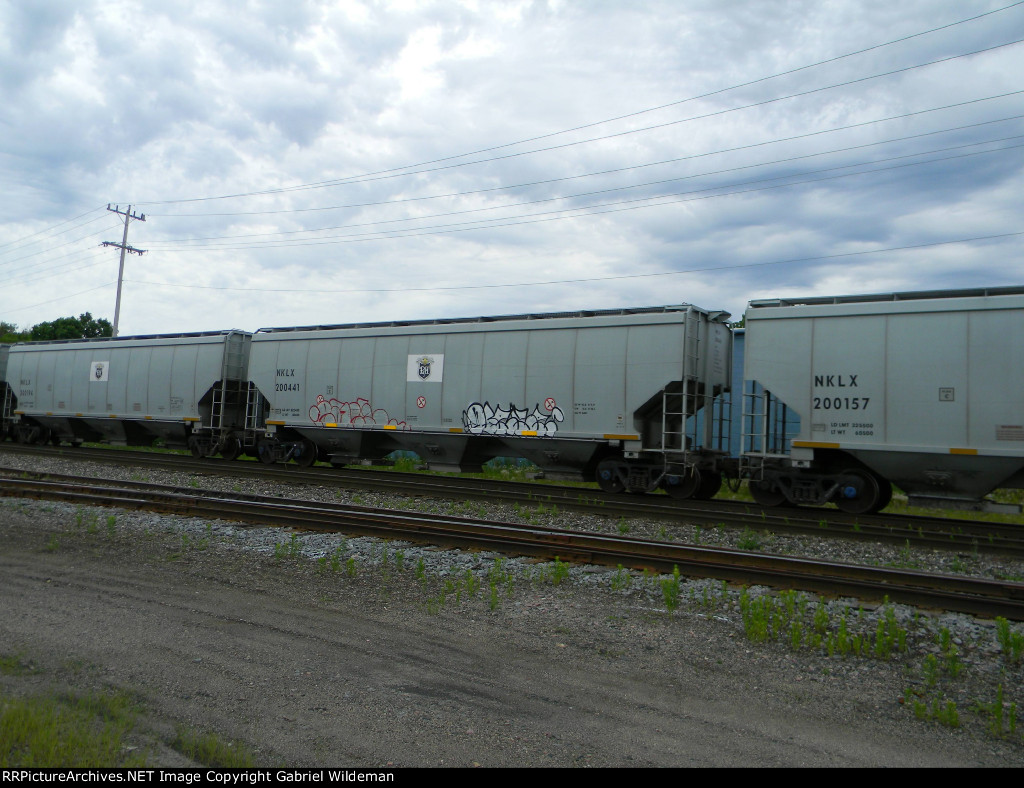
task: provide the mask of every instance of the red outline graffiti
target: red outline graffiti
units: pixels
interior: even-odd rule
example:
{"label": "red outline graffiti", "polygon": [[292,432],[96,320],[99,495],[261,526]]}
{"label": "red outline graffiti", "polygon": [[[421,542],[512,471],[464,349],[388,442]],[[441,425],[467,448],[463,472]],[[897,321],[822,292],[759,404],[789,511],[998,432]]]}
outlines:
{"label": "red outline graffiti", "polygon": [[374,409],[368,399],[362,397],[348,403],[333,398],[327,399],[322,395],[318,395],[316,403],[309,410],[309,417],[312,422],[320,424],[335,423],[341,426],[361,427],[382,425],[395,426],[402,430],[410,429],[406,422],[391,418],[385,409]]}

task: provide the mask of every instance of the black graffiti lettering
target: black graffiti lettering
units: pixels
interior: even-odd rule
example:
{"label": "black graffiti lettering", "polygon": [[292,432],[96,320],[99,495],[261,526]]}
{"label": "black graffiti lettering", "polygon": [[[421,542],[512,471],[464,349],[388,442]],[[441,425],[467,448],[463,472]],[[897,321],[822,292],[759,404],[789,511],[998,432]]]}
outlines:
{"label": "black graffiti lettering", "polygon": [[564,420],[564,414],[557,406],[548,413],[544,412],[538,402],[533,411],[516,408],[511,402],[507,409],[500,406],[491,406],[488,402],[482,403],[474,402],[463,413],[463,425],[465,430],[472,434],[507,435],[520,435],[524,432],[536,432],[538,436],[553,436],[557,432],[558,424]]}

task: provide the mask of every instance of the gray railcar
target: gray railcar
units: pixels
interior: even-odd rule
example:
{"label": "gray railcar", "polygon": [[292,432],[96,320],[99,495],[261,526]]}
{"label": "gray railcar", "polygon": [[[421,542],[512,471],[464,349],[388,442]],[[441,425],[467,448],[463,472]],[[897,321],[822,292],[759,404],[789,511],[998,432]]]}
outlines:
{"label": "gray railcar", "polygon": [[992,489],[1024,487],[1024,287],[752,302],[746,314],[744,437],[743,461],[755,498],[766,504],[835,501],[839,507],[854,512],[875,511],[888,503],[893,483],[921,501],[976,509]]}
{"label": "gray railcar", "polygon": [[598,479],[606,489],[649,490],[665,482],[681,495],[712,492],[722,452],[721,419],[711,416],[712,405],[730,385],[731,339],[725,315],[684,305],[655,308],[307,328],[262,329],[253,336],[249,370],[254,398],[248,410],[258,416],[258,454],[267,462],[294,459],[307,464],[319,457],[339,464],[383,457],[396,449],[413,451],[435,469],[474,471],[492,457],[526,457],[553,476]]}
{"label": "gray railcar", "polygon": [[221,451],[230,456],[237,455],[244,426],[248,349],[252,335],[235,331],[190,334],[35,342],[13,345],[7,357],[7,376],[11,389],[12,430],[15,438],[24,443],[99,440],[118,444],[145,445],[160,437],[170,446],[189,446],[197,456]]}

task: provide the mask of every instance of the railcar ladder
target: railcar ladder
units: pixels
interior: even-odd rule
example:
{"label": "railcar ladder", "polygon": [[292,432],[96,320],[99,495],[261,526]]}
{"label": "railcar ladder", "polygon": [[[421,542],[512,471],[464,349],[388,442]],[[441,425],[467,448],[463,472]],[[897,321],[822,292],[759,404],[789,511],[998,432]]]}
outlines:
{"label": "railcar ladder", "polygon": [[11,387],[4,383],[0,383],[3,388],[3,393],[2,406],[0,406],[0,427],[6,426],[12,416],[13,404],[13,396]]}
{"label": "railcar ladder", "polygon": [[661,450],[665,452],[684,452],[686,448],[686,434],[685,429],[686,421],[685,402],[686,396],[683,391],[670,391],[666,388],[662,393],[662,443]]}
{"label": "railcar ladder", "polygon": [[264,429],[263,414],[265,399],[255,384],[250,381],[248,385],[246,400],[244,445],[249,446],[254,445],[256,440],[255,435],[256,431]]}
{"label": "railcar ladder", "polygon": [[792,433],[799,428],[799,419],[794,419],[789,409],[781,400],[763,388],[755,381],[747,381],[743,393],[743,405],[741,435],[741,467],[747,470],[751,478],[760,478],[764,458],[785,456],[790,452]]}
{"label": "railcar ladder", "polygon": [[662,393],[662,452],[684,452],[698,447],[697,419],[687,419],[696,414],[700,405],[700,391],[701,315],[691,307],[687,312],[684,324],[683,370],[680,391],[665,389]]}
{"label": "railcar ladder", "polygon": [[211,415],[209,427],[214,430],[219,431],[223,425],[223,417],[225,394],[225,383],[222,381],[220,386],[215,386],[212,390]]}
{"label": "railcar ladder", "polygon": [[210,428],[218,432],[224,429],[229,413],[231,417],[229,426],[236,426],[238,412],[241,406],[241,379],[245,373],[245,336],[232,330],[225,339],[222,361],[221,377],[218,385],[213,388],[212,395]]}

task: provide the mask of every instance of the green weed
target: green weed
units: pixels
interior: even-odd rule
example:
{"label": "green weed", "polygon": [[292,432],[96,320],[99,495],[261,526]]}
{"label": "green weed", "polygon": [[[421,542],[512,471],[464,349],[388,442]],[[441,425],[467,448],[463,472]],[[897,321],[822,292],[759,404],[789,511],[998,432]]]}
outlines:
{"label": "green weed", "polygon": [[253,753],[244,743],[238,741],[224,742],[216,733],[205,733],[179,727],[171,743],[171,747],[195,762],[204,766],[220,768],[251,768],[255,766],[255,759]]}
{"label": "green weed", "polygon": [[628,570],[624,569],[623,565],[619,564],[616,571],[613,575],[611,581],[611,586],[612,590],[619,591],[627,590],[631,585],[632,581],[632,577]]}
{"label": "green weed", "polygon": [[990,733],[998,738],[1002,738],[1008,735],[1015,735],[1017,728],[1017,706],[1016,702],[1007,704],[1004,699],[1004,691],[1001,683],[997,688],[996,700],[989,703],[977,702],[974,710],[978,713],[989,718],[988,729]]}
{"label": "green weed", "polygon": [[551,584],[556,585],[560,584],[569,577],[569,572],[570,564],[567,562],[563,562],[556,556],[555,561],[550,566],[548,570],[548,579]]}
{"label": "green weed", "polygon": [[997,639],[1001,648],[1005,659],[1011,663],[1020,662],[1024,653],[1024,634],[1012,630],[1009,621],[1003,617],[997,617],[996,624]]}
{"label": "green weed", "polygon": [[921,720],[932,719],[939,723],[948,727],[955,728],[960,727],[960,722],[956,702],[947,699],[944,703],[938,698],[933,699],[931,707],[924,701],[912,698],[908,689],[905,696],[911,701],[915,716]]}
{"label": "green weed", "polygon": [[888,603],[887,597],[882,612],[877,623],[873,651],[875,657],[881,659],[888,660],[895,651],[905,652],[907,647],[906,638],[906,631],[899,626],[895,617],[895,611]]}
{"label": "green weed", "polygon": [[756,532],[749,528],[745,528],[741,534],[737,542],[738,549],[744,550],[755,551],[761,549],[761,541]]}
{"label": "green weed", "polygon": [[469,597],[475,597],[480,587],[480,582],[470,569],[466,569],[464,577],[464,581],[466,592]]}
{"label": "green weed", "polygon": [[7,675],[11,676],[20,675],[31,671],[31,667],[21,654],[6,654],[0,656],[0,675]]}
{"label": "green weed", "polygon": [[137,753],[130,754],[125,743],[125,737],[135,726],[136,704],[127,694],[59,694],[41,697],[11,697],[0,690],[0,768],[136,767],[145,765],[145,755]]}
{"label": "green weed", "polygon": [[273,550],[273,554],[276,561],[287,559],[296,559],[300,557],[301,553],[301,543],[298,534],[292,533],[287,543],[275,543]]}
{"label": "green weed", "polygon": [[680,571],[677,565],[674,567],[672,577],[661,579],[661,586],[663,598],[667,610],[671,612],[678,608],[681,587],[680,578]]}

